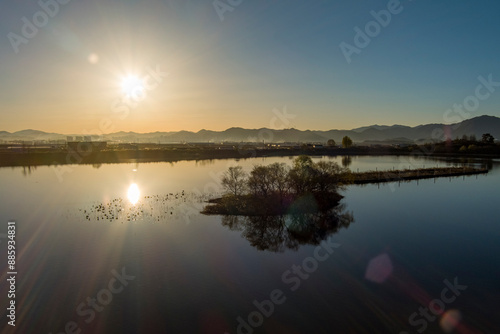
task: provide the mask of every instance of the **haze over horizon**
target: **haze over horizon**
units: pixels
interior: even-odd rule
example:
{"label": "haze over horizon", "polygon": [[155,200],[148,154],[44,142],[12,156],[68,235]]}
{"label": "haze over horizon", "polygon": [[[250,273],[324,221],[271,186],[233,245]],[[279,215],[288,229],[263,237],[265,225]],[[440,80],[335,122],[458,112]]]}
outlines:
{"label": "haze over horizon", "polygon": [[[304,130],[352,129],[377,124],[414,126],[431,123],[453,123],[483,115],[500,116],[500,92],[495,84],[485,87],[484,81],[500,82],[499,45],[493,42],[500,33],[497,17],[500,4],[492,0],[475,3],[403,1],[399,4],[390,1],[328,2],[322,0],[302,1],[245,1],[222,14],[215,9],[212,1],[70,1],[66,4],[61,0],[55,13],[24,42],[14,46],[11,35],[23,36],[23,17],[32,22],[42,7],[35,1],[25,1],[0,4],[1,21],[0,56],[2,60],[0,71],[0,130],[12,132],[29,129],[68,134],[91,132],[95,129],[143,133],[176,131],[223,130],[233,127],[250,128],[294,128]],[[387,10],[391,2],[398,11],[363,48],[347,57],[339,46],[345,43],[355,47],[355,29],[375,20],[373,13]],[[483,85],[477,105],[469,111],[446,111],[476,95],[478,85]],[[142,99],[133,107],[123,104],[123,94],[136,94],[138,88]],[[150,75],[148,90],[133,80]],[[280,118],[277,113],[283,114],[285,106],[289,118]]]}
{"label": "haze over horizon", "polygon": [[[419,124],[415,126],[403,124],[368,124],[354,128],[346,129],[331,128],[327,129],[304,129],[296,127],[287,127],[276,129],[272,129],[269,127],[252,128],[235,126],[219,130],[216,130],[208,128],[203,128],[195,130],[191,130],[165,131],[159,130],[144,132],[140,132],[131,130],[127,131],[116,129],[114,131],[107,133],[94,133],[84,132],[86,133],[78,132],[51,132],[64,135],[88,135],[101,134],[105,135],[122,132],[128,133],[128,132],[140,134],[146,134],[158,132],[162,133],[165,132],[179,132],[186,131],[194,133],[197,133],[204,130],[209,131],[219,132],[231,129],[238,128],[246,130],[253,130],[266,129],[277,130],[294,129],[300,131],[328,131],[333,130],[348,131],[357,130],[365,128],[376,127],[389,127],[400,126],[414,128],[420,126],[430,125],[432,123],[426,123],[424,124]],[[13,133],[23,131],[39,131],[49,133],[52,131],[46,131],[42,129],[31,129],[20,129],[16,131],[7,131]],[[475,118],[488,117],[492,115],[479,115],[481,116],[472,117],[464,120],[464,121],[471,120]],[[7,130],[0,129],[0,132]],[[498,117],[497,115],[492,117]],[[434,123],[437,124],[442,124],[440,123]]]}

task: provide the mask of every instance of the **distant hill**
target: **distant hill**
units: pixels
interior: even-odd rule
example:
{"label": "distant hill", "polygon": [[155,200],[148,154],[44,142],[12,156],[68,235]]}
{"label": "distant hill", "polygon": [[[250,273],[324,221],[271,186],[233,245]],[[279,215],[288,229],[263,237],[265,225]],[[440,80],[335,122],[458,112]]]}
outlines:
{"label": "distant hill", "polygon": [[4,131],[0,131],[0,140],[8,141],[21,140],[53,140],[66,139],[66,135],[59,134],[55,133],[49,133],[37,130],[27,129],[28,130],[23,130],[11,133]]}
{"label": "distant hill", "polygon": [[368,129],[385,130],[389,129],[390,128],[409,128],[408,126],[398,125],[386,126],[388,125],[370,125],[372,126],[367,126],[354,129],[352,129],[352,131],[360,133]]}
{"label": "distant hill", "polygon": [[[334,130],[322,131],[289,129],[275,130],[265,128],[257,129],[246,129],[238,127],[229,128],[223,131],[213,131],[204,129],[197,132],[186,131],[141,133],[129,132],[118,132],[105,135],[100,139],[109,141],[169,143],[178,142],[220,142],[224,141],[237,142],[325,142],[329,139],[333,139],[339,144],[344,136],[349,136],[354,142],[379,143],[385,142],[392,143],[424,142],[432,140],[434,131],[443,131],[451,138],[474,135],[479,139],[485,133],[491,133],[496,139],[500,139],[500,117],[486,115],[473,118],[454,124],[428,124],[412,127],[401,125],[374,125],[348,130]],[[66,139],[66,135],[33,130],[24,130],[12,133],[0,130],[0,140],[6,141],[17,140],[47,140]],[[94,141],[99,136],[93,136]]]}

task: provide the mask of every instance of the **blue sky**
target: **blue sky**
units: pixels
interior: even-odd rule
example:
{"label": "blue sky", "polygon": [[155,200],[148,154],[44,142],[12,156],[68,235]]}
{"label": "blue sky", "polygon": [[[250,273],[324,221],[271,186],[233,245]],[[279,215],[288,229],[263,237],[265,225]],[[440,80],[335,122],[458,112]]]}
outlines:
{"label": "blue sky", "polygon": [[[347,61],[339,46],[343,42],[354,46],[355,27],[365,30],[365,25],[374,19],[370,12],[386,10],[390,1],[265,0],[243,0],[220,18],[212,1],[80,1],[72,0],[65,4],[58,4],[59,10],[26,44],[19,44],[17,54],[7,36],[12,32],[22,37],[23,16],[31,20],[41,8],[35,0],[0,4],[0,130],[15,131],[28,128],[65,133],[80,133],[99,128],[103,118],[113,123],[113,131],[135,131],[140,132],[212,129],[219,130],[234,126],[249,128],[270,127],[274,109],[285,109],[295,117],[280,126],[304,129],[347,129],[372,124],[397,124],[414,125],[446,121],[445,111],[475,93],[479,75],[500,82],[499,1],[400,1],[398,14],[391,14],[391,21],[372,38],[370,43]],[[118,114],[111,105],[124,94],[119,83],[129,75],[142,77],[148,73],[147,68],[160,68],[169,74],[134,107],[129,106],[126,114]],[[485,114],[500,116],[500,88],[466,115],[472,117]],[[91,54],[98,55],[98,63],[88,62]],[[219,0],[229,6],[229,0]]]}

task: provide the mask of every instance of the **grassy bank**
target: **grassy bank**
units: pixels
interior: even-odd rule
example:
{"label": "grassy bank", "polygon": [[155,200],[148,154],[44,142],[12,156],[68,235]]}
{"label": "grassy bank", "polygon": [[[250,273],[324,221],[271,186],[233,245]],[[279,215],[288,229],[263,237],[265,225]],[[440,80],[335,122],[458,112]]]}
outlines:
{"label": "grassy bank", "polygon": [[400,181],[413,180],[442,177],[455,177],[465,175],[470,175],[488,173],[488,169],[465,167],[446,167],[442,168],[411,169],[400,170],[378,171],[371,171],[359,173],[352,173],[352,180],[354,184],[361,184],[376,183]]}

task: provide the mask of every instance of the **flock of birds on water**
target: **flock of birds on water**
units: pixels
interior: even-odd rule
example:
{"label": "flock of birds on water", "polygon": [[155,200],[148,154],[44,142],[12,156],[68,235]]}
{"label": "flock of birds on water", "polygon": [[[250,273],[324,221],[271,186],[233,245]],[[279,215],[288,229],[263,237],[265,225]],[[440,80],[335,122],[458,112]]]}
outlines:
{"label": "flock of birds on water", "polygon": [[183,220],[187,221],[194,215],[200,213],[209,197],[207,194],[203,194],[187,193],[184,191],[176,193],[171,193],[163,195],[150,195],[141,197],[137,203],[133,204],[127,199],[117,198],[104,202],[96,202],[89,205],[88,207],[80,208],[79,211],[83,216],[84,221],[95,222],[123,223],[127,222],[166,223],[166,222]]}

